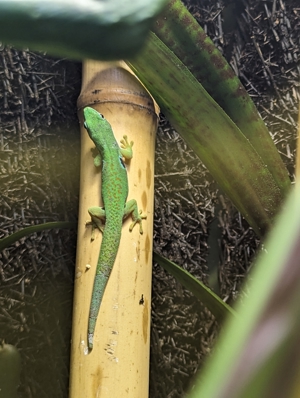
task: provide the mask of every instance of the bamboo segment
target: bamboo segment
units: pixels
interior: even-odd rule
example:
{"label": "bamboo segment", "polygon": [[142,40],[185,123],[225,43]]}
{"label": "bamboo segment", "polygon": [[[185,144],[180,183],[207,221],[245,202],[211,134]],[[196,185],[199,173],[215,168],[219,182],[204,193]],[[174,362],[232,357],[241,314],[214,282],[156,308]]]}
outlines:
{"label": "bamboo segment", "polygon": [[[158,110],[149,94],[123,63],[115,63],[88,61],[84,64],[82,90],[78,102],[78,106],[82,137],[81,162],[80,203],[74,299],[70,381],[70,398],[117,397],[143,398],[148,396],[150,329],[151,283],[154,183],[154,151],[158,114]],[[89,310],[96,266],[102,237],[101,231],[95,231],[95,240],[91,243],[91,227],[84,224],[89,220],[88,207],[101,205],[100,173],[94,165],[91,151],[94,146],[82,124],[82,109],[90,105],[104,115],[111,125],[118,142],[126,134],[129,140],[134,141],[133,158],[127,166],[129,185],[128,200],[136,198],[138,206],[148,218],[143,221],[143,235],[140,235],[138,225],[129,233],[130,219],[125,221],[123,225],[120,245],[115,263],[105,291],[98,317],[94,338],[94,348],[89,354],[87,347],[87,330]]]}

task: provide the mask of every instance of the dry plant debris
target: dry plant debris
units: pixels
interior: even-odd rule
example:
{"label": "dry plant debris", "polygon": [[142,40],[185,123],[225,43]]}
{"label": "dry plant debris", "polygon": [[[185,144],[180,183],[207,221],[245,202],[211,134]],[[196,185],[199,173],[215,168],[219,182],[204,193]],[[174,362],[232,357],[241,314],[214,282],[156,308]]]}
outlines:
{"label": "dry plant debris", "polygon": [[[80,88],[80,65],[34,53],[3,47],[0,51],[0,102],[1,106],[0,125],[0,175],[1,187],[0,238],[23,227],[51,220],[76,220],[78,203],[79,159],[79,131],[76,113],[76,102]],[[226,198],[220,192],[204,166],[162,117],[157,137],[155,191],[155,250],[181,265],[203,281],[215,287],[228,303],[234,302],[260,243],[252,230]],[[46,231],[22,240],[0,254],[0,337],[8,336],[21,352],[23,364],[22,381],[19,391],[19,397],[66,398],[68,393],[69,347],[71,320],[72,294],[76,239],[76,231]],[[202,0],[197,2],[186,1],[187,6],[231,64],[255,102],[293,179],[297,112],[299,97],[300,8],[297,0],[271,0],[262,2],[257,0],[228,0],[218,1]],[[150,397],[155,398],[183,398],[193,376],[211,351],[219,329],[211,314],[169,275],[155,264],[153,282]]]}

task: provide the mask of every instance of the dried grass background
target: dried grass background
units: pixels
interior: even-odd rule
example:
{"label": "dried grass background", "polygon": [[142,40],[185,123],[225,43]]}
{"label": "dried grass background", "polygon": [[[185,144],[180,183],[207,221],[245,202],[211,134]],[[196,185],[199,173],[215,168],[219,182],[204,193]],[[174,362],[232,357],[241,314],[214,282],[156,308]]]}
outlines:
{"label": "dried grass background", "polygon": [[[0,143],[1,147],[0,158],[0,238],[28,225],[57,220],[76,221],[78,208],[79,168],[79,129],[76,113],[76,101],[79,94],[81,81],[81,64],[50,58],[44,55],[2,47],[0,51]],[[155,173],[155,210],[154,243],[156,250],[184,267],[216,290],[228,303],[234,303],[241,290],[241,286],[259,246],[259,242],[252,230],[218,188],[203,165],[162,116],[157,138]],[[39,233],[23,239],[0,254],[0,339],[17,346],[22,356],[22,371],[19,397],[67,398],[68,384],[73,282],[76,245],[76,229]],[[186,2],[189,9],[231,64],[255,102],[293,179],[297,113],[299,98],[300,9],[297,0],[273,0],[261,2],[257,0],[219,1],[200,0]],[[153,281],[150,398],[175,398],[183,397],[194,374],[212,350],[219,328],[210,313],[190,294],[158,266],[154,265]],[[228,15],[232,11],[233,19],[224,18],[224,7]]]}

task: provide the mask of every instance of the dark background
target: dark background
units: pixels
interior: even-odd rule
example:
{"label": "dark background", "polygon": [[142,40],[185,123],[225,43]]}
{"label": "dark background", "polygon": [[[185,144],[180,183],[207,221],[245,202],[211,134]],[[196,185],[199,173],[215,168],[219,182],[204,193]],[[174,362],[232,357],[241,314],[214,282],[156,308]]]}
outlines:
{"label": "dark background", "polygon": [[[80,138],[76,106],[81,84],[81,64],[2,46],[0,50],[0,146],[0,238],[27,226],[54,220],[77,221],[78,208]],[[181,265],[214,289],[231,305],[239,294],[245,294],[247,289],[241,290],[241,285],[259,248],[259,241],[252,230],[219,189],[203,165],[162,116],[156,142],[154,248],[159,252]],[[76,246],[76,227],[72,230],[56,230],[41,232],[22,239],[0,254],[0,338],[18,347],[22,360],[22,370],[19,397],[67,398],[68,386],[73,285]],[[186,1],[186,5],[230,63],[255,102],[293,179],[297,116],[299,99],[300,8],[297,0],[258,0],[218,1]],[[182,397],[195,373],[212,349],[220,327],[208,310],[160,267],[154,263],[153,279],[150,398]]]}

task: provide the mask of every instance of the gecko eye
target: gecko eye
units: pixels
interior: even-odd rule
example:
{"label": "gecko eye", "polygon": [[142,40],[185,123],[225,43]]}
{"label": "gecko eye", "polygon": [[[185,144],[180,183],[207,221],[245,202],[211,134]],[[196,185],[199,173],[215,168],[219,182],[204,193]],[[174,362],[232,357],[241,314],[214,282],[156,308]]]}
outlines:
{"label": "gecko eye", "polygon": [[104,118],[103,114],[99,113],[100,116],[104,119]]}
{"label": "gecko eye", "polygon": [[86,121],[85,120],[83,124],[85,129],[89,129],[88,128]]}

